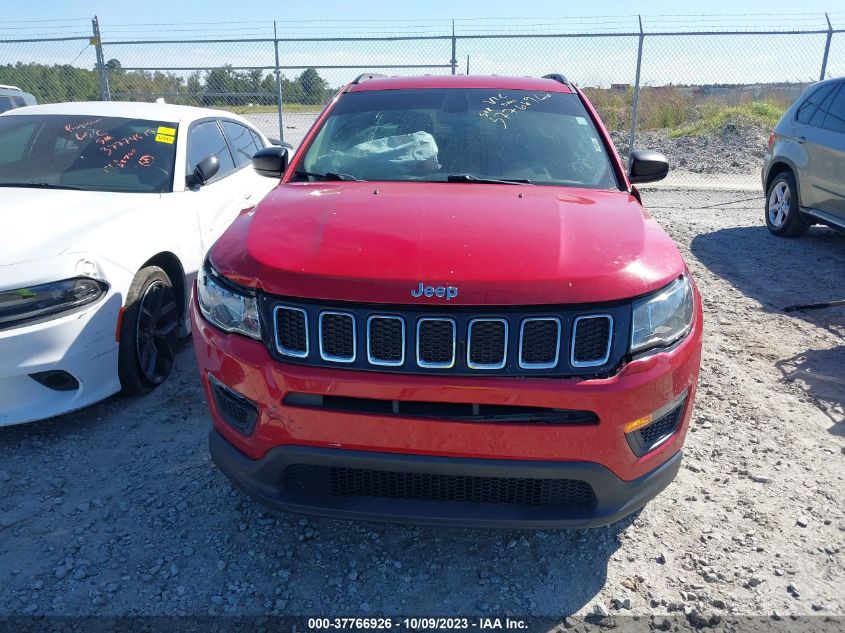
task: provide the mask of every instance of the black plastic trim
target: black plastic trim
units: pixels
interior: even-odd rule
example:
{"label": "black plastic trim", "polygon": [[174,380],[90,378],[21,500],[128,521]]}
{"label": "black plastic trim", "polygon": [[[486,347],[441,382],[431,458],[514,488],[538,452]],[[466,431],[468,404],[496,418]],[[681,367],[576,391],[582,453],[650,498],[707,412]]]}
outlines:
{"label": "black plastic trim", "polygon": [[418,401],[336,396],[296,392],[287,392],[281,403],[286,406],[366,415],[393,416],[405,418],[422,418],[429,420],[526,425],[594,425],[600,421],[594,412],[529,406],[476,404],[468,403]]}
{"label": "black plastic trim", "polygon": [[[258,407],[245,396],[224,384],[210,374],[207,374],[215,408],[222,419],[232,428],[239,433],[248,437],[252,435],[258,418]],[[243,423],[232,418],[224,401],[228,401],[231,405],[239,407],[246,412],[246,419]]]}
{"label": "black plastic trim", "polygon": [[[563,462],[461,458],[398,454],[288,445],[273,448],[259,460],[253,460],[242,453],[214,429],[208,437],[212,460],[228,478],[260,502],[274,509],[337,518],[397,523],[526,529],[598,527],[612,523],[639,509],[673,481],[680,467],[682,452],[678,451],[655,469],[632,481],[621,480],[605,466],[591,462]],[[589,512],[534,510],[503,504],[471,504],[371,498],[351,498],[289,494],[280,485],[284,469],[290,464],[312,464],[380,470],[521,478],[554,478],[582,480],[591,485],[597,501]]]}

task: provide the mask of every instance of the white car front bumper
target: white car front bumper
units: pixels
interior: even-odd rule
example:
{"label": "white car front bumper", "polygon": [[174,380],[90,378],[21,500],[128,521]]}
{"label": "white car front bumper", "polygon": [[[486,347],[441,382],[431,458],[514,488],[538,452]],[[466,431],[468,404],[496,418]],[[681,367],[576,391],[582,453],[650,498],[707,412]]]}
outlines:
{"label": "white car front bumper", "polygon": [[[44,419],[84,407],[118,392],[121,388],[118,375],[118,346],[116,331],[118,315],[124,300],[125,272],[108,264],[110,280],[118,281],[98,301],[77,311],[59,315],[39,322],[0,330],[0,427]],[[43,283],[43,279],[26,279],[27,274],[13,266],[0,269],[0,290]],[[64,390],[49,387],[31,376],[44,372],[66,372],[75,380],[64,379],[72,387]],[[52,259],[53,280],[73,277],[74,273]],[[101,279],[106,278],[101,268],[95,276]],[[30,264],[28,272],[38,267]]]}

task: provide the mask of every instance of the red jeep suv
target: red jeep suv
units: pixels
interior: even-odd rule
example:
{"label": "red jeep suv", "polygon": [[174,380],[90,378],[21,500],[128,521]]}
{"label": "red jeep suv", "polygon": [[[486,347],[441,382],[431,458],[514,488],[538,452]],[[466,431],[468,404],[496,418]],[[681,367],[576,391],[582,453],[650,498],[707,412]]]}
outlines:
{"label": "red jeep suv", "polygon": [[632,152],[627,174],[598,115],[582,92],[563,77],[433,76],[407,78],[364,75],[343,88],[321,114],[292,158],[283,147],[263,149],[252,159],[255,171],[282,181],[258,206],[244,211],[212,248],[195,287],[191,319],[198,365],[214,423],[209,442],[213,461],[231,480],[265,504],[278,509],[347,518],[464,526],[579,527],[608,524],[638,509],[672,481],[678,471],[700,365],[702,310],[697,289],[674,243],[644,209],[634,183],[661,179],[669,169],[663,156],[650,152]]}

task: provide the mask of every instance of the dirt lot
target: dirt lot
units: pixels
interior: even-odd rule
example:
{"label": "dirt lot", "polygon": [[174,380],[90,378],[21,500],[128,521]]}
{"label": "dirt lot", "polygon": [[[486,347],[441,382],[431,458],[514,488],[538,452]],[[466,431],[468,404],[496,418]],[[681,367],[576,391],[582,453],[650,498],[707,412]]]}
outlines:
{"label": "dirt lot", "polygon": [[694,623],[731,623],[744,614],[844,614],[845,603],[845,308],[784,315],[783,306],[844,298],[845,234],[816,226],[804,239],[789,241],[771,237],[763,225],[759,195],[660,190],[645,193],[647,205],[680,244],[704,296],[706,331],[701,383],[683,465],[676,482],[636,516],[607,528],[589,531],[521,532],[420,528],[269,516],[210,465],[205,442],[209,424],[190,346],[186,342],[173,379],[143,399],[114,398],[83,411],[46,422],[0,429],[0,614],[361,614],[566,615],[595,613],[682,614]]}

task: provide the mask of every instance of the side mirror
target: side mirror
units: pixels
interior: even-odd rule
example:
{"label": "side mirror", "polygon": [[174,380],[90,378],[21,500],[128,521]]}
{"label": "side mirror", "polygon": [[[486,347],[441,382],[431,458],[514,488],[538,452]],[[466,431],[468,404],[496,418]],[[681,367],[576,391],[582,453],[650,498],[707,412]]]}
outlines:
{"label": "side mirror", "polygon": [[652,182],[662,180],[668,173],[669,169],[669,165],[665,156],[656,152],[645,150],[635,150],[630,153],[629,160],[629,179],[632,184]]}
{"label": "side mirror", "polygon": [[287,168],[289,160],[289,150],[283,147],[274,146],[262,149],[255,153],[252,158],[252,165],[255,172],[262,176],[279,179],[282,176]]}
{"label": "side mirror", "polygon": [[188,179],[188,185],[192,187],[205,185],[210,181],[219,170],[220,166],[219,159],[214,155],[209,155],[198,163],[195,167],[193,172]]}

